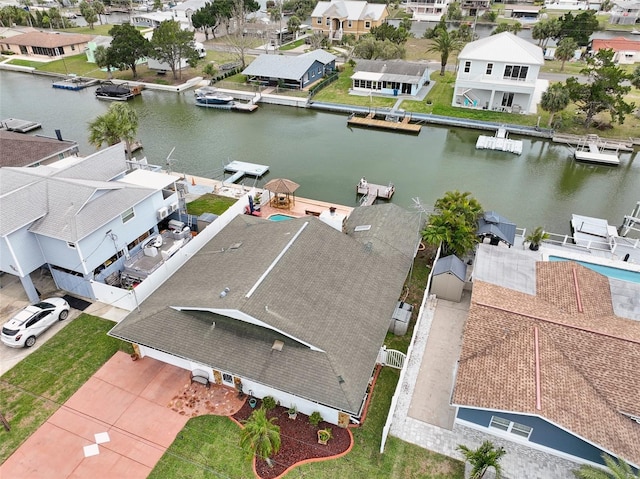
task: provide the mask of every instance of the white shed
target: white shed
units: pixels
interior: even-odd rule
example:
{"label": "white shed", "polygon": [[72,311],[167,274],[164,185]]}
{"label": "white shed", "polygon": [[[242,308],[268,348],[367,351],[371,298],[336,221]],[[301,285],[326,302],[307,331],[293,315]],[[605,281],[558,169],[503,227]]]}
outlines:
{"label": "white shed", "polygon": [[466,264],[455,255],[450,255],[439,259],[434,266],[432,274],[432,279],[431,294],[435,294],[439,298],[460,303],[466,278]]}

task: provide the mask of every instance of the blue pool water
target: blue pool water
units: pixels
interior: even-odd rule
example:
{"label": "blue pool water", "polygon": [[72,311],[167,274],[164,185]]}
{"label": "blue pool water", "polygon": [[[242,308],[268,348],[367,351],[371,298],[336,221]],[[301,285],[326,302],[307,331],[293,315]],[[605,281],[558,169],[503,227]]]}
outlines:
{"label": "blue pool water", "polygon": [[[640,272],[631,271],[627,270],[580,261],[574,261],[590,269],[608,277],[625,281],[637,283],[640,283]],[[549,261],[570,261],[566,258],[554,256],[549,256]]]}
{"label": "blue pool water", "polygon": [[270,216],[267,218],[271,221],[283,221],[293,219],[295,218],[292,216],[281,214],[274,214]]}

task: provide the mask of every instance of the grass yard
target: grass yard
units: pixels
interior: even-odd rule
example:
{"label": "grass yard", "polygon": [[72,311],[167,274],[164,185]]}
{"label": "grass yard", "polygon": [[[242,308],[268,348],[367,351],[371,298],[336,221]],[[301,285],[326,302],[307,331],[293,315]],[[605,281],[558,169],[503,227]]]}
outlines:
{"label": "grass yard", "polygon": [[106,335],[115,323],[93,316],[82,314],[63,328],[57,334],[0,378],[0,410],[11,425],[11,432],[0,429],[0,464],[4,461],[103,365],[118,350],[133,352],[130,345]]}
{"label": "grass yard", "polygon": [[306,39],[302,38],[297,40],[290,43],[288,43],[280,47],[279,50],[284,51],[291,50],[305,44],[305,40]]}
{"label": "grass yard", "polygon": [[226,211],[227,209],[237,201],[236,199],[224,196],[220,196],[208,193],[201,196],[197,199],[191,202],[187,203],[187,213],[193,215],[199,215],[205,213],[213,213],[219,215]]}
{"label": "grass yard", "polygon": [[392,98],[382,98],[374,96],[359,96],[349,95],[348,91],[352,83],[350,78],[353,73],[353,67],[345,63],[338,79],[316,94],[313,99],[316,101],[355,105],[376,108],[392,108],[396,100]]}

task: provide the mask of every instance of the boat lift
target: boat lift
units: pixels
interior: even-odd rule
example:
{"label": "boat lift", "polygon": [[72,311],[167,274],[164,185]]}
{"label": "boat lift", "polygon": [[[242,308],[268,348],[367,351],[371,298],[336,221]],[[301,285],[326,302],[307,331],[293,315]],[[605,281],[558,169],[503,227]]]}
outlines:
{"label": "boat lift", "polygon": [[640,201],[638,201],[634,209],[630,215],[625,215],[623,223],[620,228],[620,236],[625,237],[629,234],[630,231],[640,232],[640,214]]}

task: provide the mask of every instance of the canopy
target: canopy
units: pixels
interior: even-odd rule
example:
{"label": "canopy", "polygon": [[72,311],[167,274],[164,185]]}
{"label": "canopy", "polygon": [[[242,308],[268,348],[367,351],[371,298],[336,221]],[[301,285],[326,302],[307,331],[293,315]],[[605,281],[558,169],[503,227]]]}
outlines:
{"label": "canopy", "polygon": [[265,184],[263,188],[271,192],[276,193],[281,193],[290,194],[294,192],[300,185],[288,179],[279,178],[271,180]]}

